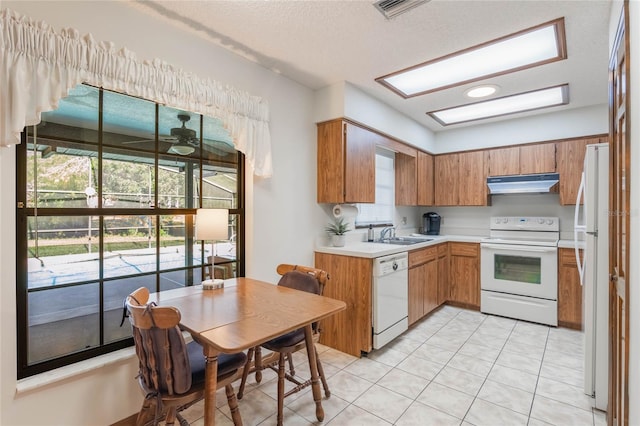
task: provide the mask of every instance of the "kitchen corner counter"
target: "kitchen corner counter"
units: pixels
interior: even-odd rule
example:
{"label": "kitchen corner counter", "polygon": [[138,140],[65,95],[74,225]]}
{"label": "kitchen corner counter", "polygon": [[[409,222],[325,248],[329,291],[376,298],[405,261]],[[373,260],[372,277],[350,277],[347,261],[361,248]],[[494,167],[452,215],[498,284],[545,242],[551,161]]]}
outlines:
{"label": "kitchen corner counter", "polygon": [[408,245],[394,245],[383,243],[367,242],[363,241],[351,242],[347,241],[347,243],[344,247],[324,246],[316,246],[315,252],[330,254],[366,258],[373,258],[410,251],[450,241],[457,242],[463,242],[480,243],[482,239],[487,237],[479,236],[447,235],[429,236],[434,240]]}

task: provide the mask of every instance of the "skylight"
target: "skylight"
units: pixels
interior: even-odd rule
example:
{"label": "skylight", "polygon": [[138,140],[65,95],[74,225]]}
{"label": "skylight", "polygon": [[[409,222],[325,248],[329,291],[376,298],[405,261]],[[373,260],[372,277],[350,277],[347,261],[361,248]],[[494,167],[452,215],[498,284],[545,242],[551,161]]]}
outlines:
{"label": "skylight", "polygon": [[444,126],[454,124],[488,118],[549,107],[568,104],[568,84],[524,93],[516,95],[499,98],[426,113]]}
{"label": "skylight", "polygon": [[378,78],[377,81],[405,98],[416,96],[471,82],[564,59],[566,59],[566,45],[564,29],[564,17],[559,19],[534,27],[479,45]]}

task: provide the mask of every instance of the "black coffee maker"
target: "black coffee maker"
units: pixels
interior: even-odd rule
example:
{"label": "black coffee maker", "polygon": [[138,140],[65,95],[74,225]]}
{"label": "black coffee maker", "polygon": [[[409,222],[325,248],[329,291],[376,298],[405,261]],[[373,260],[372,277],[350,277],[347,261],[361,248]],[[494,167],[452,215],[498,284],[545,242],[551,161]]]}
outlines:
{"label": "black coffee maker", "polygon": [[428,212],[423,215],[423,233],[427,235],[439,235],[440,230],[441,216],[434,212]]}

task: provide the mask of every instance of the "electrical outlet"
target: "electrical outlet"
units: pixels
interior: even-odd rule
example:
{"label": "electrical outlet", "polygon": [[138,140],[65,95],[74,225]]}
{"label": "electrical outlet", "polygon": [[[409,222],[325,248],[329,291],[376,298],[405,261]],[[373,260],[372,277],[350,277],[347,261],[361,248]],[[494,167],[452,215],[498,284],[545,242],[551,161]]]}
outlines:
{"label": "electrical outlet", "polygon": [[402,217],[402,219],[401,223],[404,225],[408,224],[407,223],[407,217]]}

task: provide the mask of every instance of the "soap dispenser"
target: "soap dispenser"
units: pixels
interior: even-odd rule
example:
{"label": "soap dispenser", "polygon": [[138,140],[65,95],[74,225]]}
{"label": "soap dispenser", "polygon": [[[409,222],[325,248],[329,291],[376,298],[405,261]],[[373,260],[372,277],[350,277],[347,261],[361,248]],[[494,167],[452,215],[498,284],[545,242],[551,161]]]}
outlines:
{"label": "soap dispenser", "polygon": [[371,224],[370,223],[368,230],[367,237],[368,235],[368,242],[373,242],[374,240],[374,231]]}

